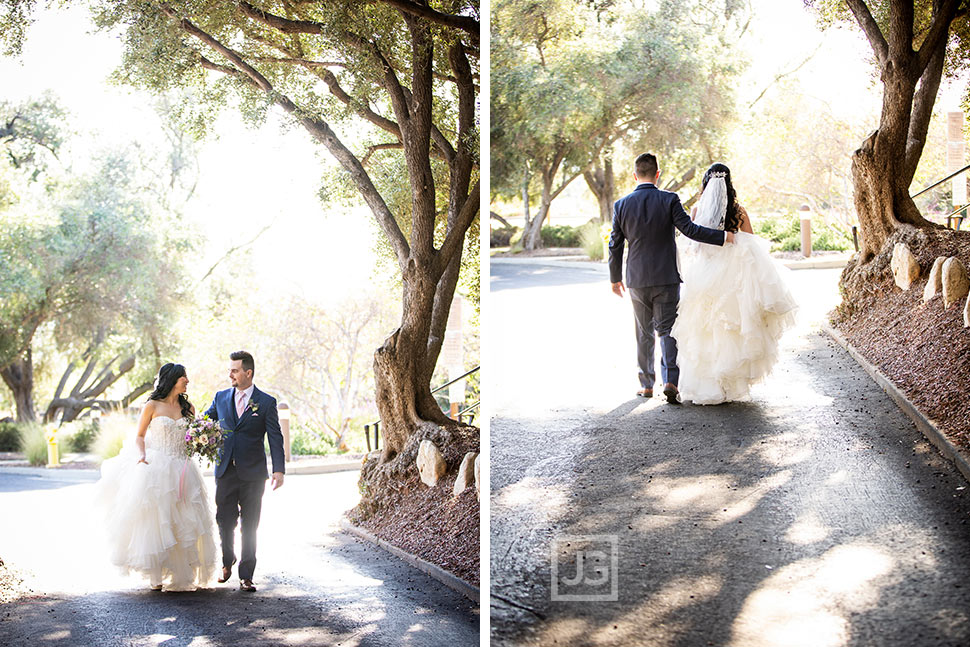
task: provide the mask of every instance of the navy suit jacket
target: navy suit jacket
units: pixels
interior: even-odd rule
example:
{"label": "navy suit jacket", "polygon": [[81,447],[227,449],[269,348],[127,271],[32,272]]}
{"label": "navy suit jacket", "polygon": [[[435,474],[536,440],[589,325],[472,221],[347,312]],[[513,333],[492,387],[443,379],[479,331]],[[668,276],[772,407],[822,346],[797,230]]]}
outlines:
{"label": "navy suit jacket", "polygon": [[621,282],[624,241],[629,241],[629,256],[627,261],[626,288],[640,288],[682,283],[678,267],[674,228],[678,229],[687,237],[700,242],[723,246],[725,235],[723,231],[704,227],[693,223],[683,207],[676,193],[661,190],[651,183],[640,183],[633,192],[615,202],[612,229],[609,244],[609,266],[611,283]]}
{"label": "navy suit jacket", "polygon": [[238,477],[245,482],[268,479],[264,446],[264,436],[268,438],[274,472],[285,472],[283,441],[275,398],[254,387],[251,398],[241,417],[237,417],[234,398],[235,387],[217,393],[210,407],[205,413],[210,419],[219,421],[221,427],[231,433],[226,437],[215,473],[216,478],[222,477],[230,461],[234,461]]}

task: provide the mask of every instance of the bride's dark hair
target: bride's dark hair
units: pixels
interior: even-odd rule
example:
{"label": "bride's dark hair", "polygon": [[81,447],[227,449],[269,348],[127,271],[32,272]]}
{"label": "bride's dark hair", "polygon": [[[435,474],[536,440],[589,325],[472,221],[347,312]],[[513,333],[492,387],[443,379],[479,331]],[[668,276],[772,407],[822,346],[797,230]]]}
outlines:
{"label": "bride's dark hair", "polygon": [[740,218],[738,212],[739,206],[737,201],[736,192],[733,186],[730,169],[724,163],[714,163],[705,173],[702,180],[702,192],[706,187],[713,173],[723,173],[726,185],[728,201],[725,217],[725,231],[737,232],[740,226]]}
{"label": "bride's dark hair", "polygon": [[[172,363],[166,363],[159,370],[154,391],[149,395],[149,400],[164,400],[169,395],[179,379],[186,376],[186,371],[183,365]],[[188,399],[186,394],[183,393],[178,396],[182,417],[187,418],[191,418],[191,412],[192,406]]]}

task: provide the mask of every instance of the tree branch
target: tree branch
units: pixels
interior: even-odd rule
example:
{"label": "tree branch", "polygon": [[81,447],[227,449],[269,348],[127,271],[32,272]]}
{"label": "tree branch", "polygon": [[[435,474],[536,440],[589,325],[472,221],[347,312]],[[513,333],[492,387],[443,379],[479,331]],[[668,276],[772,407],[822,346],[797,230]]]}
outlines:
{"label": "tree branch", "polygon": [[410,0],[378,0],[386,4],[391,5],[405,13],[428,20],[441,25],[455,28],[466,32],[471,35],[475,44],[479,43],[479,36],[481,27],[479,21],[469,16],[441,13],[430,7],[418,4]]}
{"label": "tree branch", "polygon": [[246,242],[233,246],[222,255],[209,269],[199,281],[200,284],[205,281],[208,277],[212,275],[215,270],[219,265],[233,254],[241,249],[253,244],[264,233],[272,227],[276,223],[274,221],[260,230],[253,238]]}
{"label": "tree branch", "polygon": [[938,12],[934,17],[933,22],[917,53],[917,62],[918,70],[921,77],[939,47],[945,50],[951,24],[962,0],[944,0]]}
{"label": "tree branch", "polygon": [[457,253],[468,229],[479,211],[480,203],[480,182],[476,180],[458,214],[455,224],[448,233],[437,254],[438,276],[444,271],[450,261],[452,256]]}
{"label": "tree branch", "polygon": [[884,66],[889,56],[888,45],[878,25],[868,8],[864,0],[845,0],[856,19],[866,36],[881,66]]}
{"label": "tree branch", "polygon": [[266,92],[276,104],[295,117],[313,137],[325,145],[330,152],[350,174],[354,182],[388,239],[397,256],[402,270],[406,267],[410,253],[410,249],[397,222],[360,162],[335,134],[327,122],[300,109],[288,97],[276,91],[266,78],[242,59],[240,55],[230,49],[186,19],[179,18],[169,7],[163,5],[162,10],[177,22],[184,31],[224,55],[244,73],[247,81]]}

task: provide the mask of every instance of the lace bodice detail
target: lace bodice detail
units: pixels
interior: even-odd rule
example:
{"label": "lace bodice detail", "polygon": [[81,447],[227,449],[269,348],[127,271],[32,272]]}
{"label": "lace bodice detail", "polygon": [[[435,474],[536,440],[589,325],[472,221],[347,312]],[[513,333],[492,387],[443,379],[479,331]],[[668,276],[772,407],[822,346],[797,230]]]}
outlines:
{"label": "lace bodice detail", "polygon": [[146,435],[146,447],[176,457],[187,457],[185,438],[185,432],[188,422],[185,418],[174,420],[166,416],[160,416],[151,420]]}

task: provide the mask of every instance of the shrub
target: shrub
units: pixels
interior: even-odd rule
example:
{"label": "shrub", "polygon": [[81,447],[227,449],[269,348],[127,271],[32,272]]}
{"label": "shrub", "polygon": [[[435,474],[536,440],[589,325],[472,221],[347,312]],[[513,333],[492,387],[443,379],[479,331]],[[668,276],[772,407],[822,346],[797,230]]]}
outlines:
{"label": "shrub", "polygon": [[22,449],[30,465],[35,466],[42,466],[47,464],[47,441],[44,428],[39,424],[35,423],[31,423],[20,426]]}
{"label": "shrub", "polygon": [[595,220],[591,220],[580,228],[580,236],[583,248],[590,259],[597,261],[604,260],[605,246],[608,242],[612,225],[609,223],[601,223]]}
{"label": "shrub", "polygon": [[291,454],[296,455],[312,455],[329,454],[335,451],[334,441],[328,436],[321,436],[312,431],[301,426],[294,426],[290,435],[290,444]]}
{"label": "shrub", "polygon": [[[753,228],[756,234],[772,242],[771,251],[797,251],[801,249],[800,218],[793,214],[780,217],[758,219]],[[851,237],[835,225],[825,223],[819,218],[812,218],[812,246],[814,251],[845,251],[852,247]]]}
{"label": "shrub", "polygon": [[132,417],[122,414],[114,414],[100,419],[100,430],[93,445],[93,451],[104,460],[118,455],[128,437],[133,437],[137,427],[137,421]]}
{"label": "shrub", "polygon": [[490,247],[507,247],[511,245],[512,238],[518,233],[521,238],[521,228],[515,227],[502,227],[493,229],[490,232]]}
{"label": "shrub", "polygon": [[7,452],[19,452],[21,449],[21,434],[16,424],[9,422],[0,422],[0,451]]}
{"label": "shrub", "polygon": [[85,420],[67,424],[62,426],[58,433],[62,443],[61,446],[63,452],[90,452],[100,431],[99,420],[95,418],[90,418]]}
{"label": "shrub", "polygon": [[562,225],[557,226],[544,226],[540,231],[543,247],[581,247],[580,228]]}

